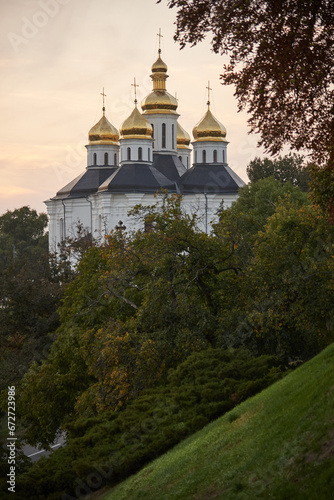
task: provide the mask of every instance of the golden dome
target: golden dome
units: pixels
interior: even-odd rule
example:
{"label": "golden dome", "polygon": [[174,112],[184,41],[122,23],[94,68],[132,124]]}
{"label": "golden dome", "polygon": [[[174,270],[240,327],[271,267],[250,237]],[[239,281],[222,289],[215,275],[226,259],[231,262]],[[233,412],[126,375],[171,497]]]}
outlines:
{"label": "golden dome", "polygon": [[162,60],[160,56],[160,51],[159,54],[158,58],[151,68],[152,73],[161,72],[167,72],[167,66]]}
{"label": "golden dome", "polygon": [[204,141],[219,141],[226,142],[226,129],[213,115],[209,108],[205,115],[200,121],[193,129],[193,134],[195,142]]}
{"label": "golden dome", "polygon": [[119,137],[119,133],[117,129],[111,124],[105,116],[103,111],[103,115],[99,122],[94,125],[90,130],[88,135],[89,139],[89,144],[117,144]]}
{"label": "golden dome", "polygon": [[156,113],[168,113],[175,114],[178,104],[176,99],[165,90],[155,90],[148,95],[148,96],[144,98],[141,104],[142,109],[145,114]]}
{"label": "golden dome", "polygon": [[151,78],[153,82],[153,91],[146,97],[142,101],[141,106],[144,114],[162,113],[175,114],[178,104],[176,99],[166,91],[166,81],[168,77],[167,73],[167,65],[162,60],[160,56],[160,48],[158,58],[151,68],[152,71]]}
{"label": "golden dome", "polygon": [[151,139],[153,134],[153,130],[151,124],[143,117],[139,111],[136,106],[128,118],[123,123],[120,130],[122,138],[136,138]]}
{"label": "golden dome", "polygon": [[188,133],[184,130],[178,122],[177,123],[177,149],[179,149],[188,148],[188,147],[190,143],[190,137]]}

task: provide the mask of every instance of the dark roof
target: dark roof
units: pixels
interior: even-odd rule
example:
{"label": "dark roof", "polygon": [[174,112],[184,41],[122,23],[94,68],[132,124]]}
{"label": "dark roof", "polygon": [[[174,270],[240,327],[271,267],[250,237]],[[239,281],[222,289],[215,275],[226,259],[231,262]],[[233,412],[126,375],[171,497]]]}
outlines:
{"label": "dark roof", "polygon": [[177,181],[186,171],[185,167],[181,161],[178,156],[169,154],[153,154],[153,166],[167,178],[173,181]]}
{"label": "dark roof", "polygon": [[155,193],[162,189],[183,194],[207,193],[227,193],[236,194],[238,190],[244,183],[227,164],[196,164],[188,171],[176,155],[162,155],[154,155],[154,164],[124,162],[121,167],[111,167],[107,166],[89,167],[81,174],[59,191],[53,199],[74,198],[84,197],[97,192],[113,192],[124,193],[128,192]]}
{"label": "dark roof", "polygon": [[230,193],[234,194],[238,193],[238,189],[244,185],[243,181],[229,168],[227,164],[196,164],[187,171],[180,179],[179,184],[182,194],[199,193]]}
{"label": "dark roof", "polygon": [[81,174],[60,190],[57,193],[55,198],[66,198],[81,197],[89,195],[95,193],[98,189],[100,185],[104,183],[104,181],[114,173],[117,167],[101,167],[97,168],[95,167],[93,168],[87,168],[86,171]]}
{"label": "dark roof", "polygon": [[99,192],[107,191],[112,192],[127,192],[154,193],[163,188],[174,193],[177,190],[176,183],[171,181],[155,168],[151,165],[143,163],[124,163],[99,187]]}

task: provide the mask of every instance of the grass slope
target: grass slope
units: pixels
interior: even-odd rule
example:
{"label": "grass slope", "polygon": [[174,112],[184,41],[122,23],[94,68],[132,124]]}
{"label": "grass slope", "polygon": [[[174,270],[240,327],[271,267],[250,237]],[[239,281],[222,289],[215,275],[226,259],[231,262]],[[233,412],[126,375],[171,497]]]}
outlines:
{"label": "grass slope", "polygon": [[164,500],[257,499],[261,498],[286,499],[333,499],[334,482],[334,343],[317,356],[280,381],[243,403],[227,414],[213,422],[131,477],[105,494],[102,500]]}

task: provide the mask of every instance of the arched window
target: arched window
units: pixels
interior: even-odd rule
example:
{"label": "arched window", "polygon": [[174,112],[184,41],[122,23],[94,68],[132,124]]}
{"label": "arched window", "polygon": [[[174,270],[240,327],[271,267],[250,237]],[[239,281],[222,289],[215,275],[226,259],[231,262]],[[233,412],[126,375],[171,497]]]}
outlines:
{"label": "arched window", "polygon": [[152,138],[154,138],[154,126],[151,122],[152,130]]}
{"label": "arched window", "polygon": [[182,156],[179,156],[179,159],[182,163]]}
{"label": "arched window", "polygon": [[187,155],[187,170],[189,167],[189,158]]}
{"label": "arched window", "polygon": [[162,148],[166,148],[166,125],[164,122],[162,125]]}
{"label": "arched window", "polygon": [[213,153],[213,162],[216,163],[217,163],[217,150],[214,150]]}
{"label": "arched window", "polygon": [[203,150],[202,153],[202,162],[203,164],[206,163],[206,150]]}
{"label": "arched window", "polygon": [[149,147],[148,150],[148,161],[151,161],[151,153],[150,155],[151,152]]}
{"label": "arched window", "polygon": [[104,165],[108,165],[109,161],[108,154],[106,151],[104,154]]}
{"label": "arched window", "polygon": [[95,152],[93,155],[93,164],[96,165],[97,165],[97,155]]}
{"label": "arched window", "polygon": [[225,152],[223,149],[223,163],[225,163]]}
{"label": "arched window", "polygon": [[139,147],[138,150],[138,160],[142,160],[142,147]]}
{"label": "arched window", "polygon": [[114,153],[114,166],[118,165],[117,164],[117,155],[118,154]]}
{"label": "arched window", "polygon": [[197,151],[195,151],[195,163],[197,163]]}
{"label": "arched window", "polygon": [[127,160],[131,160],[131,149],[129,146],[127,149]]}
{"label": "arched window", "polygon": [[174,138],[174,124],[172,124],[172,149],[174,149],[174,141],[175,143]]}

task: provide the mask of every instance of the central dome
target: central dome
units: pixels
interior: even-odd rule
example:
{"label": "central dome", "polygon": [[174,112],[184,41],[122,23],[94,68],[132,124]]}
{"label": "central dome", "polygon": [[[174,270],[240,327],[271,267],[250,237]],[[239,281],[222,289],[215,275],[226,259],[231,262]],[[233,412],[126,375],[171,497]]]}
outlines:
{"label": "central dome", "polygon": [[149,94],[146,98],[144,98],[141,104],[141,107],[145,114],[154,113],[170,113],[174,114],[177,108],[178,104],[176,99],[166,91],[162,90],[155,90]]}
{"label": "central dome", "polygon": [[166,87],[166,81],[168,77],[167,72],[167,66],[161,58],[159,49],[158,58],[152,66],[151,69],[152,73],[151,78],[153,82],[153,91],[146,97],[142,100],[141,107],[144,113],[144,114],[163,113],[176,114],[176,110],[178,106],[177,99],[167,92]]}

